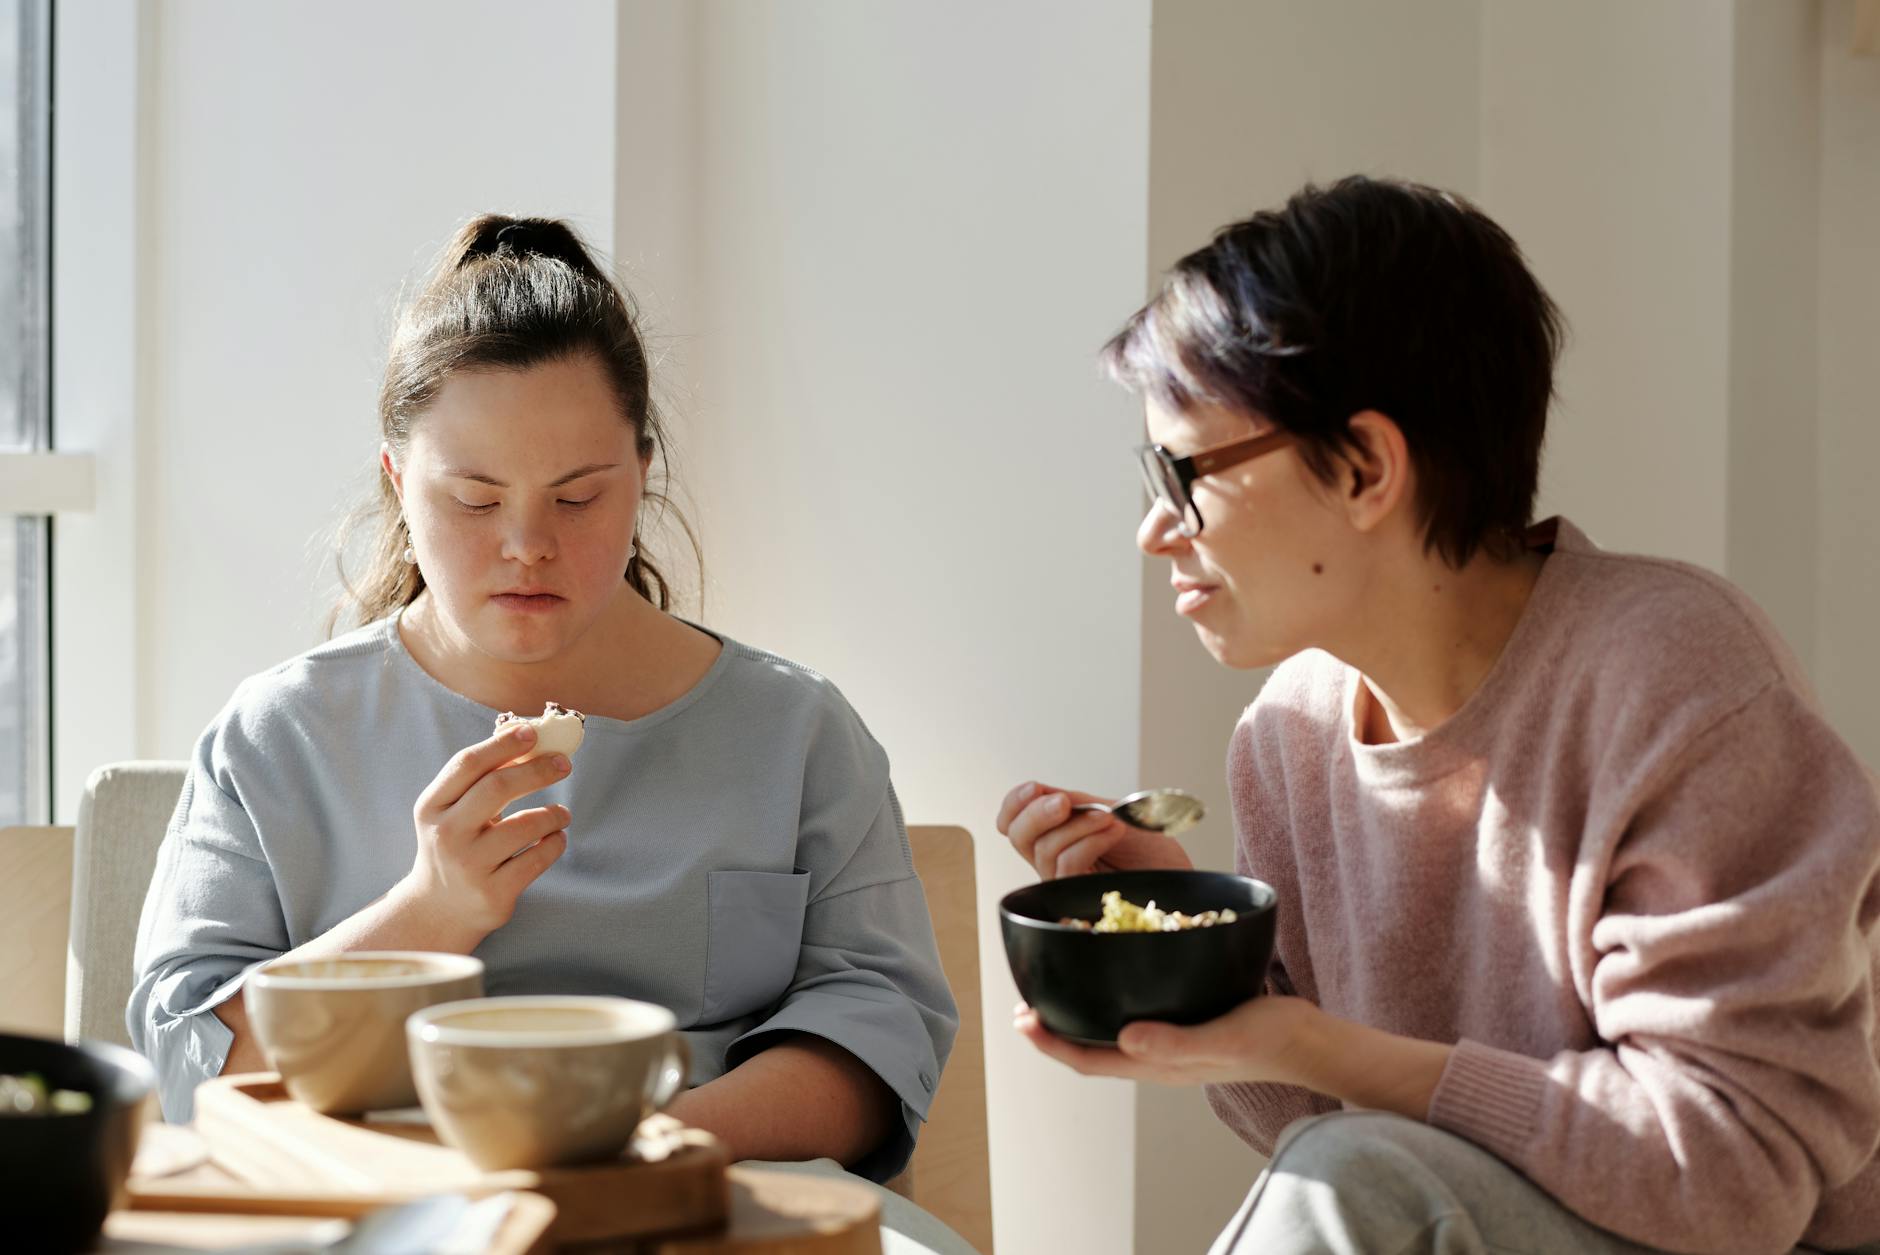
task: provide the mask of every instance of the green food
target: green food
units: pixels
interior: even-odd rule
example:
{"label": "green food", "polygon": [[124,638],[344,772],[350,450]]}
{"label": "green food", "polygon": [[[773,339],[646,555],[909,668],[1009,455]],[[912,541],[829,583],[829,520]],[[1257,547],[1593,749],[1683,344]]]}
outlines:
{"label": "green food", "polygon": [[33,1072],[21,1075],[0,1075],[0,1116],[35,1116],[81,1114],[91,1111],[93,1103],[92,1094],[66,1089],[49,1089],[43,1077]]}

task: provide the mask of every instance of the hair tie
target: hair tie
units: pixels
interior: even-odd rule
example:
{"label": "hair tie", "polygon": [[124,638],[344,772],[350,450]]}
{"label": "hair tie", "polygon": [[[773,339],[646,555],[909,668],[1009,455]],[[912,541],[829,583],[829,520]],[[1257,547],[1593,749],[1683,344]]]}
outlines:
{"label": "hair tie", "polygon": [[513,222],[505,225],[497,231],[491,250],[492,253],[498,252],[507,244],[512,252],[520,254],[530,251],[529,242],[532,232],[525,223]]}

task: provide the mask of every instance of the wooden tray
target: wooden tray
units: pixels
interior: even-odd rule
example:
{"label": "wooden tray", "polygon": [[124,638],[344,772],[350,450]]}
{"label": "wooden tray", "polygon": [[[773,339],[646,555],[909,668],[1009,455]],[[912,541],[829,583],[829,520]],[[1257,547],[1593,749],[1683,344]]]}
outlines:
{"label": "wooden tray", "polygon": [[130,1182],[132,1207],[140,1210],[219,1211],[309,1216],[350,1216],[431,1193],[457,1192],[476,1197],[507,1190],[530,1192],[550,1200],[557,1212],[550,1237],[559,1244],[721,1230],[729,1213],[728,1156],[714,1137],[659,1115],[642,1125],[626,1155],[608,1163],[531,1171],[482,1172],[457,1150],[441,1144],[427,1123],[348,1120],[322,1115],[290,1099],[274,1074],[246,1074],[207,1080],[196,1092],[196,1126],[208,1143],[216,1165],[243,1184],[239,1191],[184,1178],[137,1179]]}

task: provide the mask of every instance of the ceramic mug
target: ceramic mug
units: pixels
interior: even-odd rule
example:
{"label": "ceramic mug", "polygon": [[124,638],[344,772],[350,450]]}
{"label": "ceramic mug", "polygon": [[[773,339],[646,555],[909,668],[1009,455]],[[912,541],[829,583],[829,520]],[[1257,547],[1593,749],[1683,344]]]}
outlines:
{"label": "ceramic mug", "polygon": [[619,1154],[643,1119],[664,1107],[686,1085],[691,1055],[672,1012],[654,1004],[611,996],[516,996],[437,1005],[411,1015],[407,1027],[412,1070],[423,1106],[439,1136],[485,1170],[532,1168],[605,1159]]}
{"label": "ceramic mug", "polygon": [[411,1013],[434,1004],[476,998],[482,993],[483,962],[471,956],[419,951],[361,951],[320,959],[277,959],[261,966],[248,975],[244,996],[247,1013],[263,1051],[293,1098],[325,1114],[350,1114],[417,1104],[403,1026]]}

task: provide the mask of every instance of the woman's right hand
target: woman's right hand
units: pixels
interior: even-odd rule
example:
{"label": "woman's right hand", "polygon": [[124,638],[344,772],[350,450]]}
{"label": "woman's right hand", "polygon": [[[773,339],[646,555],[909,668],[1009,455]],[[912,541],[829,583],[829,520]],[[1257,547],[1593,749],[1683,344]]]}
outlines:
{"label": "woman's right hand", "polygon": [[1046,880],[1089,872],[1165,869],[1192,870],[1193,864],[1184,848],[1173,838],[1134,827],[1103,811],[1072,812],[1072,805],[1093,802],[1111,804],[1111,800],[1035,782],[1020,783],[1005,796],[996,821],[998,830],[1010,840],[1015,850]]}
{"label": "woman's right hand", "polygon": [[474,932],[469,948],[510,920],[519,896],[565,851],[570,811],[559,805],[530,808],[503,817],[502,808],[563,778],[571,768],[567,756],[556,754],[516,763],[535,741],[536,729],[522,723],[456,754],[422,793],[413,808],[418,849],[412,870],[396,891],[406,907],[448,928],[461,941]]}

